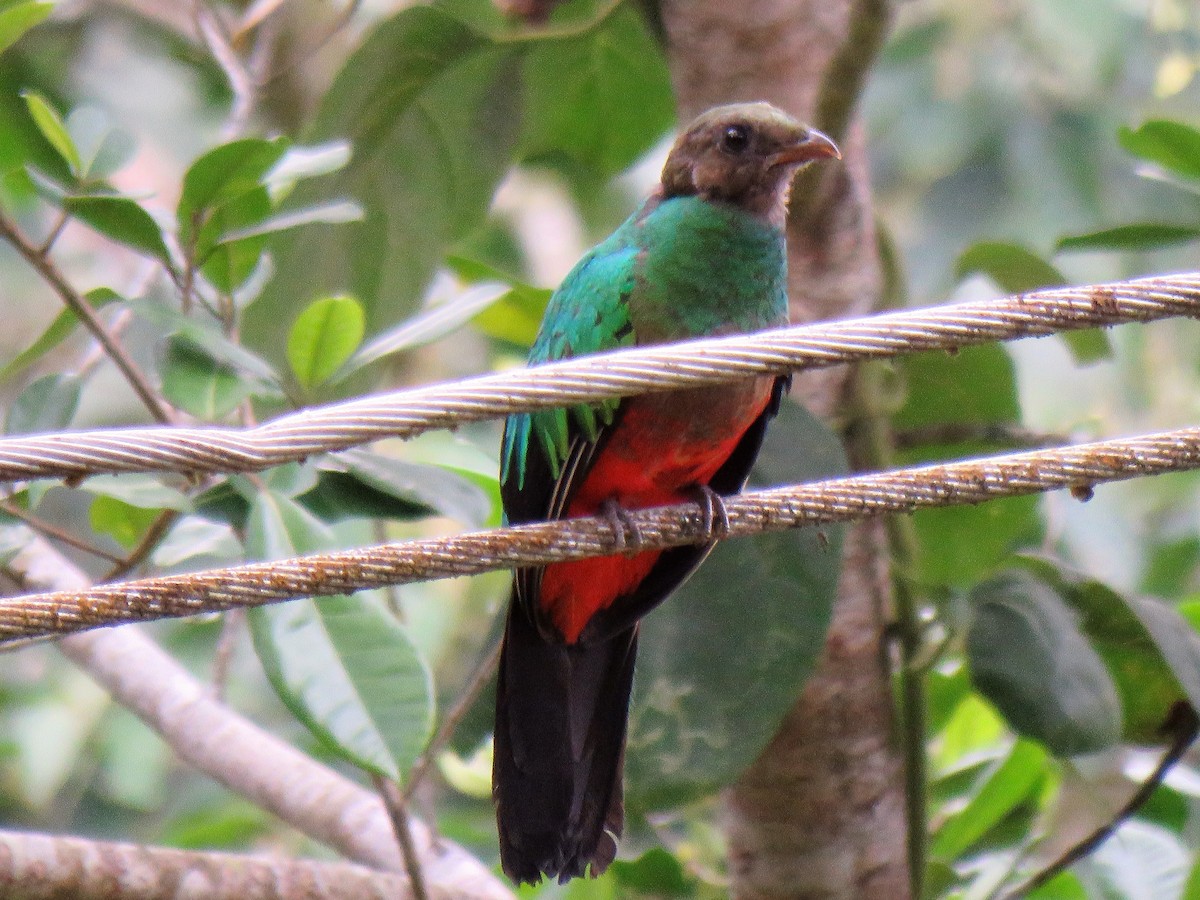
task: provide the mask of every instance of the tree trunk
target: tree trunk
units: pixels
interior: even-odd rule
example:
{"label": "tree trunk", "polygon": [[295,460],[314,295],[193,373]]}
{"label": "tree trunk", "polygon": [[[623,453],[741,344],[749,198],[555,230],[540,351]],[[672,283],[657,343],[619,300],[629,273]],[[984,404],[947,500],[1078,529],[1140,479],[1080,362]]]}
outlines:
{"label": "tree trunk", "polygon": [[[727,793],[725,807],[733,895],[739,898],[904,898],[910,896],[902,767],[894,740],[891,698],[883,628],[890,597],[886,541],[880,522],[868,522],[848,532],[838,599],[825,650],[813,676],[771,743]],[[887,26],[886,0],[664,0],[661,13],[682,121],[717,103],[765,99],[830,132],[843,149],[844,161],[803,173],[795,188],[789,222],[789,255],[792,320],[798,322],[860,315],[876,307],[882,290],[862,132],[854,117],[854,105]],[[821,416],[836,417],[843,408],[850,381],[848,368],[811,372],[797,379],[794,395]]]}

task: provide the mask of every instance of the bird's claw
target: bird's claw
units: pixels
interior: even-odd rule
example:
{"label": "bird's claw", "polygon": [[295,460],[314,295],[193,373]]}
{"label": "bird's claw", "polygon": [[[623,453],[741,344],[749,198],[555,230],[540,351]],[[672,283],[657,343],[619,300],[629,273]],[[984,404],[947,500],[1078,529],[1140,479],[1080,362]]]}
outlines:
{"label": "bird's claw", "polygon": [[697,502],[701,510],[703,532],[713,541],[725,539],[730,535],[730,522],[727,509],[723,499],[716,491],[706,484],[700,484],[696,486]]}
{"label": "bird's claw", "polygon": [[632,554],[640,550],[643,543],[643,537],[639,527],[630,515],[629,511],[622,507],[615,498],[610,498],[601,505],[601,513],[611,528],[616,544],[616,549],[620,552]]}

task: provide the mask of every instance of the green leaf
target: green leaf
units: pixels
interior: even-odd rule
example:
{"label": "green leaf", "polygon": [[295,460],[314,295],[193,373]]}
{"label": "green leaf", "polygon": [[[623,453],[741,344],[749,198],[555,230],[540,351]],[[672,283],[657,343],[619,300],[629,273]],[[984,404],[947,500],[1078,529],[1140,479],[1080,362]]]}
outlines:
{"label": "green leaf", "polygon": [[[208,151],[192,163],[185,176],[177,213],[181,242],[186,245],[194,243],[197,235],[215,210],[226,204],[262,189],[264,179],[289,147],[282,137],[271,140],[245,139],[225,144]],[[266,207],[268,211],[272,208],[268,200]]]}
{"label": "green leaf", "polygon": [[[988,436],[988,428],[1019,423],[1020,413],[1014,368],[1010,356],[998,345],[965,348],[957,353],[920,353],[903,358],[899,363],[908,389],[906,402],[893,419],[896,430],[916,439],[913,448],[898,455],[905,464],[971,456],[1007,448]],[[980,505],[923,509],[915,513],[912,520],[919,540],[918,575],[926,583],[967,585],[976,582],[1002,562],[1020,539],[1035,537],[1041,528],[1036,497],[1016,497]]]}
{"label": "green leaf", "polygon": [[135,506],[113,497],[100,495],[94,498],[89,508],[89,523],[94,531],[111,537],[126,549],[131,549],[137,545],[152,523],[158,518],[160,510]]}
{"label": "green leaf", "polygon": [[[23,351],[0,370],[0,382],[8,380],[26,369],[67,338],[80,323],[73,310],[68,308],[62,310],[29,348]],[[109,288],[97,288],[84,295],[87,302],[95,309],[99,309],[111,302],[122,298]]]}
{"label": "green leaf", "polygon": [[1200,131],[1181,122],[1168,120],[1150,120],[1136,129],[1122,128],[1118,131],[1118,141],[1125,150],[1141,159],[1154,163],[1171,172],[1188,179],[1200,179]]}
{"label": "green leaf", "polygon": [[191,502],[187,495],[149,475],[101,475],[90,477],[81,485],[81,489],[88,493],[115,498],[138,508],[154,510],[169,509],[188,512],[191,508]]}
{"label": "green leaf", "polygon": [[521,283],[513,283],[504,273],[485,263],[459,256],[447,257],[447,264],[458,277],[472,284],[493,281],[507,282],[511,286],[507,293],[478,313],[472,321],[475,327],[490,337],[527,348],[533,344],[552,291]]}
{"label": "green leaf", "polygon": [[1032,251],[1019,245],[1001,242],[982,242],[971,246],[959,256],[955,266],[955,276],[961,279],[971,274],[978,273],[986,275],[1000,288],[1009,293],[1018,294],[1042,288],[1064,285],[1068,280],[1056,268]]}
{"label": "green leaf", "polygon": [[237,370],[220,362],[188,338],[176,335],[169,339],[161,371],[163,395],[171,404],[204,421],[216,421],[228,415],[253,393],[253,385],[240,377]]}
{"label": "green leaf", "polygon": [[265,175],[263,181],[269,192],[273,202],[277,202],[291,192],[299,181],[333,173],[344,168],[351,158],[351,146],[347,141],[335,140],[318,145],[291,147]]}
{"label": "green leaf", "polygon": [[90,525],[96,531],[110,536],[124,547],[131,548],[137,544],[146,530],[164,510],[189,511],[192,501],[185,495],[150,476],[134,475],[117,476],[96,476],[89,479],[80,487],[89,494],[95,495],[89,509]]}
{"label": "green leaf", "polygon": [[363,308],[355,298],[347,296],[333,296],[314,301],[298,316],[288,337],[287,348],[288,361],[299,384],[306,389],[311,389],[327,381],[351,356],[362,340],[365,324]]}
{"label": "green leaf", "polygon": [[364,212],[357,203],[344,200],[336,200],[271,216],[254,224],[227,232],[218,239],[218,245],[277,233],[310,224],[335,224],[361,221]]}
{"label": "green leaf", "polygon": [[1105,330],[1096,328],[1062,332],[1057,336],[1063,340],[1076,363],[1080,365],[1085,365],[1107,359],[1111,359],[1114,354],[1112,345]]}
{"label": "green leaf", "polygon": [[1088,900],[1088,895],[1078,878],[1070,871],[1061,872],[1047,883],[1035,889],[1026,895],[1026,900]]}
{"label": "green leaf", "polygon": [[[79,177],[82,171],[82,165],[79,153],[60,115],[46,99],[36,92],[27,91],[22,94],[30,114],[41,133],[66,163],[71,173]],[[0,34],[0,53],[3,50],[2,34]],[[29,6],[41,5],[50,6],[50,4],[31,4],[23,4]],[[3,27],[3,19],[0,17],[0,31]],[[0,15],[12,13],[11,9]]]}
{"label": "green leaf", "polygon": [[528,54],[524,68],[526,112],[521,146],[525,156],[564,152],[605,177],[619,173],[645,154],[674,124],[674,100],[662,44],[651,35],[636,7],[625,3],[603,23],[575,39],[540,43]]}
{"label": "green leaf", "polygon": [[[997,344],[963,348],[955,353],[933,352],[913,354],[902,358],[900,364],[907,391],[905,402],[894,418],[894,427],[900,431],[934,431],[943,426],[1018,424],[1020,420],[1020,407],[1017,392],[1015,370],[1011,357]],[[911,459],[924,460],[961,456],[965,449],[974,452],[999,446],[983,439],[939,438],[930,437],[921,446],[921,452]]]}
{"label": "green leaf", "polygon": [[66,117],[66,127],[78,152],[80,167],[77,173],[80,179],[87,181],[101,181],[124,166],[131,158],[136,148],[132,136],[127,132],[114,126],[106,114],[96,107],[83,106],[75,109]]}
{"label": "green leaf", "polygon": [[78,408],[83,381],[77,376],[68,374],[52,374],[39,378],[22,391],[13,404],[6,418],[6,433],[11,435],[54,432],[64,430],[71,422]]}
{"label": "green leaf", "polygon": [[1179,900],[1200,900],[1200,858],[1193,865],[1189,873],[1181,895]]}
{"label": "green leaf", "polygon": [[242,561],[242,547],[233,530],[228,524],[209,520],[198,515],[188,515],[180,518],[155,548],[152,555],[153,564],[160,570],[184,569],[197,569],[195,561],[202,558],[211,561],[210,565],[229,564]]}
{"label": "green leaf", "polygon": [[[380,23],[347,62],[323,100],[315,128],[316,138],[346,137],[354,144],[354,158],[335,176],[299,185],[289,203],[300,207],[347,195],[363,206],[364,222],[331,229],[311,228],[285,233],[273,243],[277,274],[260,299],[246,310],[245,333],[254,346],[274,349],[284,346],[284,328],[298,299],[350,292],[363,304],[369,334],[410,316],[445,252],[484,219],[496,187],[511,163],[521,116],[518,108],[520,44],[497,45],[439,4],[417,4]],[[485,8],[487,0],[470,0],[467,6]]]}
{"label": "green leaf", "polygon": [[998,708],[1016,731],[1045,745],[1056,755],[1067,756],[1098,751],[1115,745],[1121,737],[1122,705],[1103,658],[1087,641],[1071,608],[1048,585],[1021,571],[1005,575],[980,584],[970,592],[971,619],[965,643],[972,679],[978,690]]}
{"label": "green leaf", "polygon": [[[425,747],[434,725],[434,695],[430,671],[400,625],[368,596],[355,596],[293,601],[254,609],[248,613],[255,647],[270,680],[283,702],[316,736],[341,755],[363,768],[398,781]],[[332,540],[329,530],[294,501],[280,494],[263,492],[254,500],[248,524],[248,551],[254,558],[267,559],[330,548]]]}
{"label": "green leaf", "polygon": [[[471,527],[482,527],[490,518],[492,504],[490,498],[476,483],[459,473],[439,465],[406,461],[356,448],[322,460],[322,465],[332,472],[340,471],[357,484],[360,492],[363,487],[405,504],[410,511],[409,515],[436,512]],[[354,499],[348,494],[338,499],[344,504]]]}
{"label": "green leaf", "polygon": [[139,317],[166,334],[179,338],[210,357],[216,364],[234,369],[243,376],[253,380],[253,392],[258,395],[277,395],[281,378],[271,365],[251,351],[229,339],[215,324],[189,317],[176,308],[151,300],[138,299],[126,301],[126,305]]}
{"label": "green leaf", "polygon": [[156,838],[168,846],[183,849],[210,850],[224,848],[238,850],[254,843],[257,838],[269,839],[276,824],[271,815],[260,807],[238,798],[223,799],[219,802],[180,805],[180,811],[161,826]]}
{"label": "green leaf", "polygon": [[1024,801],[1036,795],[1046,778],[1049,761],[1046,752],[1034,742],[1019,740],[1004,760],[988,772],[980,787],[962,811],[948,819],[937,831],[931,843],[931,851],[934,856],[947,861],[958,859],[990,831],[997,826]]}
{"label": "green leaf", "polygon": [[63,209],[104,235],[156,259],[171,269],[172,261],[160,227],[154,218],[134,200],[127,197],[82,195],[65,198]]}
{"label": "green leaf", "polygon": [[248,232],[271,215],[272,209],[267,190],[261,186],[208,210],[207,218],[196,236],[194,255],[206,279],[222,292],[231,293],[244,283],[258,266],[266,246],[266,236],[260,235],[230,241],[226,236],[244,230]]}
{"label": "green leaf", "polygon": [[1200,701],[1200,640],[1177,612],[1161,602],[1143,598],[1126,598],[1098,581],[1072,576],[1047,561],[1034,558],[1019,561],[1050,586],[1080,614],[1080,628],[1104,661],[1120,695],[1123,709],[1123,739],[1129,743],[1154,744],[1164,741],[1163,729],[1177,703],[1186,700],[1194,705]]}
{"label": "green leaf", "polygon": [[1089,897],[1104,898],[1133,898],[1137,900],[1157,900],[1161,898],[1181,898],[1190,868],[1189,853],[1176,835],[1158,826],[1135,819],[1122,823],[1112,838],[1103,842],[1085,862],[1075,867]]}
{"label": "green leaf", "polygon": [[[626,758],[627,804],[649,809],[708,795],[731,782],[762,749],[795,699],[821,651],[840,572],[842,528],[821,527],[720,543],[698,573],[641,624],[638,676],[634,683]],[[841,443],[822,422],[788,400],[771,426],[751,480],[756,484],[776,484],[826,477],[847,471]]]}
{"label": "green leaf", "polygon": [[1200,227],[1183,225],[1156,223],[1136,223],[1084,234],[1065,237],[1059,240],[1056,246],[1057,251],[1148,251],[1190,242],[1200,238]]}
{"label": "green leaf", "polygon": [[55,5],[51,2],[34,2],[30,0],[27,2],[17,2],[0,9],[0,54],[14,44],[29,30],[42,22],[50,15]]}
{"label": "green leaf", "polygon": [[617,860],[612,863],[611,870],[618,885],[626,892],[657,898],[676,897],[695,897],[697,887],[696,878],[688,876],[679,860],[665,849],[657,847],[644,853],[634,861]]}
{"label": "green leaf", "polygon": [[425,311],[380,334],[359,349],[343,367],[339,375],[345,377],[378,360],[428,344],[452,332],[512,292],[503,285],[484,283],[465,290],[456,296]]}

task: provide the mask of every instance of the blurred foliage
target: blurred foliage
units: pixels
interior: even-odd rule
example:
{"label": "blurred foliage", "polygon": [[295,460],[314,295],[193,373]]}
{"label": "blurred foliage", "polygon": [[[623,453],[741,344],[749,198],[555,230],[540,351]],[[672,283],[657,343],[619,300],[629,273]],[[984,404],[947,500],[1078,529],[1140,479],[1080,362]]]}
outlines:
{"label": "blurred foliage", "polygon": [[[590,242],[608,233],[655,179],[673,119],[667,62],[637,3],[576,0],[558,6],[544,31],[506,21],[487,0],[367,4],[326,43],[318,28],[337,24],[332,4],[284,3],[273,71],[247,120],[229,115],[232,97],[211,55],[169,24],[95,5],[0,0],[0,210],[113,330],[169,402],[202,422],[245,423],[296,407],[405,383],[435,381],[520,363],[551,289]],[[1114,812],[1100,784],[1144,779],[1169,740],[1178,704],[1200,704],[1200,475],[1100,487],[1086,505],[1065,494],[927,512],[893,523],[897,578],[913,600],[922,649],[908,664],[925,709],[900,709],[905,738],[926,761],[923,896],[979,899],[1015,885]],[[905,3],[863,100],[880,227],[896,254],[899,293],[915,306],[1200,266],[1200,12],[1186,0],[1021,0],[1007,5],[915,0]],[[819,654],[837,576],[839,530],[724,544],[695,581],[647,621],[628,755],[630,818],[620,860],[603,879],[526,892],[549,897],[722,896],[724,871],[714,796],[766,742]],[[140,571],[179,571],[498,523],[495,422],[202,485],[142,476],[14,486],[7,503],[90,544],[59,548],[97,578],[165,522]],[[498,575],[259,610],[231,659],[225,689],[232,704],[319,758],[403,781],[483,655],[508,583]],[[1002,451],[1031,442],[1194,425],[1200,415],[1200,331],[1178,321],[899,360],[886,368],[903,389],[890,424],[899,464]],[[0,803],[7,825],[195,847],[306,847],[264,813],[186,771],[159,740],[45,647],[0,656]],[[143,421],[147,416],[68,310],[11,248],[0,244],[0,402],[6,434]],[[1115,838],[1031,897],[1199,897],[1200,771],[1185,757]],[[494,862],[486,704],[467,716],[426,786],[442,832]],[[777,484],[843,471],[838,441],[794,406],[777,422],[756,477]],[[201,677],[209,678],[221,626],[206,619],[156,625],[155,636]],[[0,562],[6,563],[31,534],[28,524],[0,512]]]}

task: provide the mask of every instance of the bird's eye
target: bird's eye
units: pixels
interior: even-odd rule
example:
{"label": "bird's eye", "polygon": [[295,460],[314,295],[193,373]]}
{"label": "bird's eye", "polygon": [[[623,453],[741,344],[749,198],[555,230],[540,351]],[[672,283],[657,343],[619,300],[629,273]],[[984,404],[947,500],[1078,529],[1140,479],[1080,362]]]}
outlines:
{"label": "bird's eye", "polygon": [[751,133],[748,126],[741,124],[727,126],[722,136],[721,146],[725,151],[735,155],[743,152],[749,147]]}

